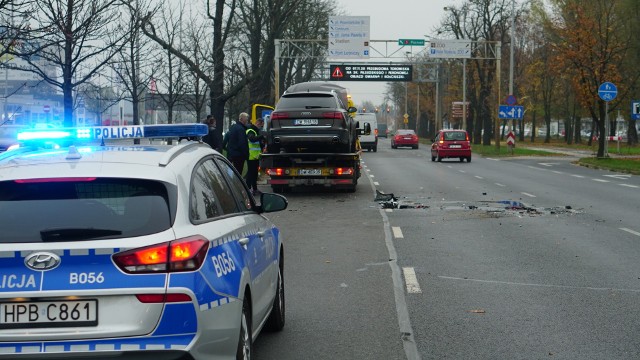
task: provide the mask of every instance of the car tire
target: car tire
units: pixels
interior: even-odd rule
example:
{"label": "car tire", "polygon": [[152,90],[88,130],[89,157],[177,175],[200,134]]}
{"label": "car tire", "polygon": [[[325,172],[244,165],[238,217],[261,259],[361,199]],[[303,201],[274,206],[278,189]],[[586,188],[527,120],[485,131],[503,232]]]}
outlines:
{"label": "car tire", "polygon": [[471,156],[467,157],[467,162],[470,163],[471,161]]}
{"label": "car tire", "polygon": [[240,329],[238,344],[236,355],[236,360],[251,360],[252,342],[251,317],[251,311],[249,303],[249,298],[245,296],[243,303],[242,309]]}
{"label": "car tire", "polygon": [[377,146],[374,146],[373,151],[373,152],[377,152]]}
{"label": "car tire", "polygon": [[437,157],[437,161],[439,162],[442,162],[442,158],[438,153]]}
{"label": "car tire", "polygon": [[285,322],[285,294],[284,289],[283,266],[283,258],[281,253],[280,255],[280,263],[278,269],[278,275],[276,291],[276,295],[273,302],[272,309],[266,324],[264,328],[268,331],[275,332],[280,331],[284,328]]}
{"label": "car tire", "polygon": [[431,161],[434,162],[435,162],[436,158],[436,157],[432,155],[431,157]]}
{"label": "car tire", "polygon": [[459,160],[461,162],[463,162],[465,159],[465,157],[460,157]]}

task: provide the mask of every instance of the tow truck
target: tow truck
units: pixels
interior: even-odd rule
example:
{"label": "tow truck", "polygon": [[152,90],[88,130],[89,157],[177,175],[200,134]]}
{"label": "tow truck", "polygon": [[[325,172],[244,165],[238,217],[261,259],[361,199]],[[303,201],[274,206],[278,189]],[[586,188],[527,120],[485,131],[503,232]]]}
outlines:
{"label": "tow truck", "polygon": [[[261,156],[260,167],[270,177],[268,181],[274,192],[283,193],[294,187],[307,186],[322,186],[328,188],[341,189],[350,192],[356,191],[357,182],[361,175],[360,160],[361,150],[356,136],[355,145],[350,152],[337,151],[345,146],[336,143],[331,146],[317,146],[317,141],[327,137],[325,130],[311,126],[295,135],[299,138],[306,138],[310,141],[298,141],[296,146],[281,147],[277,144],[278,151],[265,152]],[[289,88],[287,92],[298,93],[306,93],[310,90],[335,91],[343,100],[349,117],[353,118],[357,109],[353,106],[353,102],[345,87],[325,82],[310,82],[297,84]],[[359,134],[370,134],[372,130],[368,123],[362,126],[356,125],[355,131]],[[263,105],[259,105],[252,110],[254,114],[267,111],[273,112],[274,108]],[[270,116],[265,123],[265,132],[269,135],[270,127]],[[297,126],[289,124],[284,126],[281,122],[279,128]],[[308,105],[307,109],[313,109],[318,107]],[[308,117],[312,110],[308,110],[309,114],[301,113]],[[301,122],[305,120],[294,120],[293,123]],[[314,118],[310,120],[317,123],[318,119]]]}

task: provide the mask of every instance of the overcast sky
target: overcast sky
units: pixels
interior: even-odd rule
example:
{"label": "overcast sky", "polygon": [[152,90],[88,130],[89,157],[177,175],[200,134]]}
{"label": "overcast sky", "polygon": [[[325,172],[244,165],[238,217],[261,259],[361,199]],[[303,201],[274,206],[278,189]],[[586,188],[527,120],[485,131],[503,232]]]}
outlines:
{"label": "overcast sky", "polygon": [[[359,0],[337,0],[338,5],[344,12],[346,16],[370,16],[370,40],[425,39],[424,35],[435,35],[433,29],[439,25],[444,16],[444,6],[459,5],[462,0],[399,0],[385,1]],[[339,82],[339,84],[350,89],[354,100],[358,105],[363,101],[368,100],[376,104],[382,103],[384,97],[385,83],[381,82]],[[424,50],[417,47],[413,47],[414,52]],[[355,60],[343,60],[347,61],[357,61]]]}

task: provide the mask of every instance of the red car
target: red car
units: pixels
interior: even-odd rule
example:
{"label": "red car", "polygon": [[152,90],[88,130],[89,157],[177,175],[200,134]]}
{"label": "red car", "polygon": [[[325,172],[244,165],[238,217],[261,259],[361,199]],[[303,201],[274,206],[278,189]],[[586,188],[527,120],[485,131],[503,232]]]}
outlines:
{"label": "red car", "polygon": [[391,146],[394,150],[399,147],[411,147],[414,149],[419,149],[419,139],[417,135],[414,130],[406,129],[399,129],[391,139]]}
{"label": "red car", "polygon": [[471,143],[468,133],[464,130],[458,130],[449,129],[445,130],[441,130],[436,134],[431,147],[431,160],[435,162],[436,158],[439,162],[444,158],[459,158],[460,162],[467,160],[467,162],[471,162],[472,155],[471,154]]}

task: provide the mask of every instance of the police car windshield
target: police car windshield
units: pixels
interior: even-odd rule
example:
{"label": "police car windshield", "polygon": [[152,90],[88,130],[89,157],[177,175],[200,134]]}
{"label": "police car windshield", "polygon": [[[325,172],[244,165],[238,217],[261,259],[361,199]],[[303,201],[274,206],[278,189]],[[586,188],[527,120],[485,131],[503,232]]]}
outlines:
{"label": "police car windshield", "polygon": [[86,179],[44,179],[21,181],[0,181],[0,243],[31,242],[79,241],[101,239],[112,239],[145,235],[158,233],[171,227],[167,190],[163,184],[155,181],[131,179],[90,178]]}

